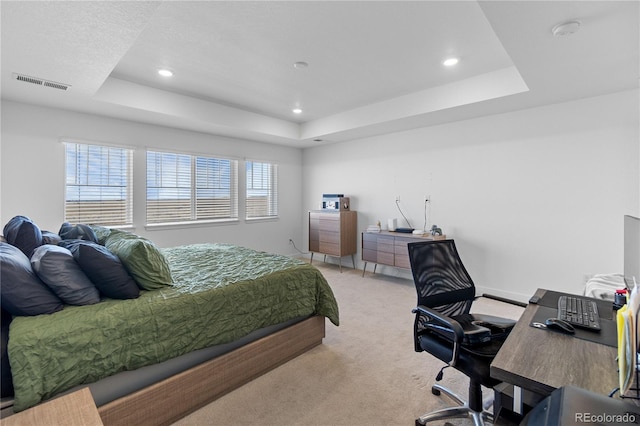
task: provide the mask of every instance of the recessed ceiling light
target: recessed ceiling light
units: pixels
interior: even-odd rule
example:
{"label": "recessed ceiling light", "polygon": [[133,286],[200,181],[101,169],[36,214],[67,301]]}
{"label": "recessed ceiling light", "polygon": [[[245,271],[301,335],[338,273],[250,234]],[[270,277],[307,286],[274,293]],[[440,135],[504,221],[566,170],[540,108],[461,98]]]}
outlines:
{"label": "recessed ceiling light", "polygon": [[293,64],[294,68],[300,69],[303,68],[307,68],[309,64],[306,62],[302,61],[298,61]]}
{"label": "recessed ceiling light", "polygon": [[158,72],[158,74],[164,77],[169,77],[173,76],[173,72],[171,70],[165,69],[159,69]]}
{"label": "recessed ceiling light", "polygon": [[456,65],[459,61],[459,59],[457,58],[451,57],[453,58],[449,58],[443,61],[443,65],[447,66],[448,67]]}
{"label": "recessed ceiling light", "polygon": [[303,112],[302,109],[298,108],[295,108],[291,111],[295,114],[301,114]]}

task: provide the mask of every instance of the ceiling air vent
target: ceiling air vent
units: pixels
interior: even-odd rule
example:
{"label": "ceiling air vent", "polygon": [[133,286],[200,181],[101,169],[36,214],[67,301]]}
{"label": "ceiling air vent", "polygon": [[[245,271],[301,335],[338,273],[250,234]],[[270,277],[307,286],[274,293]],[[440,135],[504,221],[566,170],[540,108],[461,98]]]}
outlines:
{"label": "ceiling air vent", "polygon": [[67,84],[50,81],[44,79],[38,78],[16,73],[11,74],[15,80],[21,81],[38,85],[57,89],[66,91],[71,86]]}

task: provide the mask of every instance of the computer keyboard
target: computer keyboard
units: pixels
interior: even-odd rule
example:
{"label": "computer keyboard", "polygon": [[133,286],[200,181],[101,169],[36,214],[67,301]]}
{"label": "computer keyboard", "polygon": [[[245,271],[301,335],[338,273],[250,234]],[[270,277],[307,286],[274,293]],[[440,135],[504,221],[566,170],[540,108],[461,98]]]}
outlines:
{"label": "computer keyboard", "polygon": [[564,295],[559,297],[558,302],[558,318],[568,322],[574,326],[595,331],[600,331],[601,328],[597,305],[593,300],[572,296],[566,296]]}

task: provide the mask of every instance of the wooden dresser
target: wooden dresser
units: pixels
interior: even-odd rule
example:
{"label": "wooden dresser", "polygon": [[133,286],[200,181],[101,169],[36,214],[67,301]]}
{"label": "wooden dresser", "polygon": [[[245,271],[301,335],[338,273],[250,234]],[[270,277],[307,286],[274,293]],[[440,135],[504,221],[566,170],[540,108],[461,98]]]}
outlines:
{"label": "wooden dresser", "polygon": [[368,262],[374,263],[374,274],[378,264],[386,265],[406,269],[410,269],[410,265],[407,245],[412,242],[446,239],[446,236],[418,235],[407,233],[401,233],[385,231],[378,232],[366,232],[362,233],[362,260],[364,261],[363,274],[364,275]]}
{"label": "wooden dresser", "polygon": [[313,259],[314,252],[324,254],[326,259],[327,255],[339,258],[339,266],[341,272],[341,257],[351,255],[354,269],[355,269],[355,262],[354,255],[357,251],[357,211],[336,211],[318,210],[309,212],[309,250],[311,253],[311,263]]}

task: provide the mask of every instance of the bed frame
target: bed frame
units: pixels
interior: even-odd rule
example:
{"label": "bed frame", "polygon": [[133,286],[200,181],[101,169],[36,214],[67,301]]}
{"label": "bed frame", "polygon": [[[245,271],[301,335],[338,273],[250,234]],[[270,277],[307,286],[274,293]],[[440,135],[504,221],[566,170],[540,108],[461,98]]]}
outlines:
{"label": "bed frame", "polygon": [[314,316],[227,353],[141,390],[98,407],[100,415],[105,426],[145,425],[154,426],[170,424],[220,397],[277,367],[320,344],[325,336],[325,317]]}

